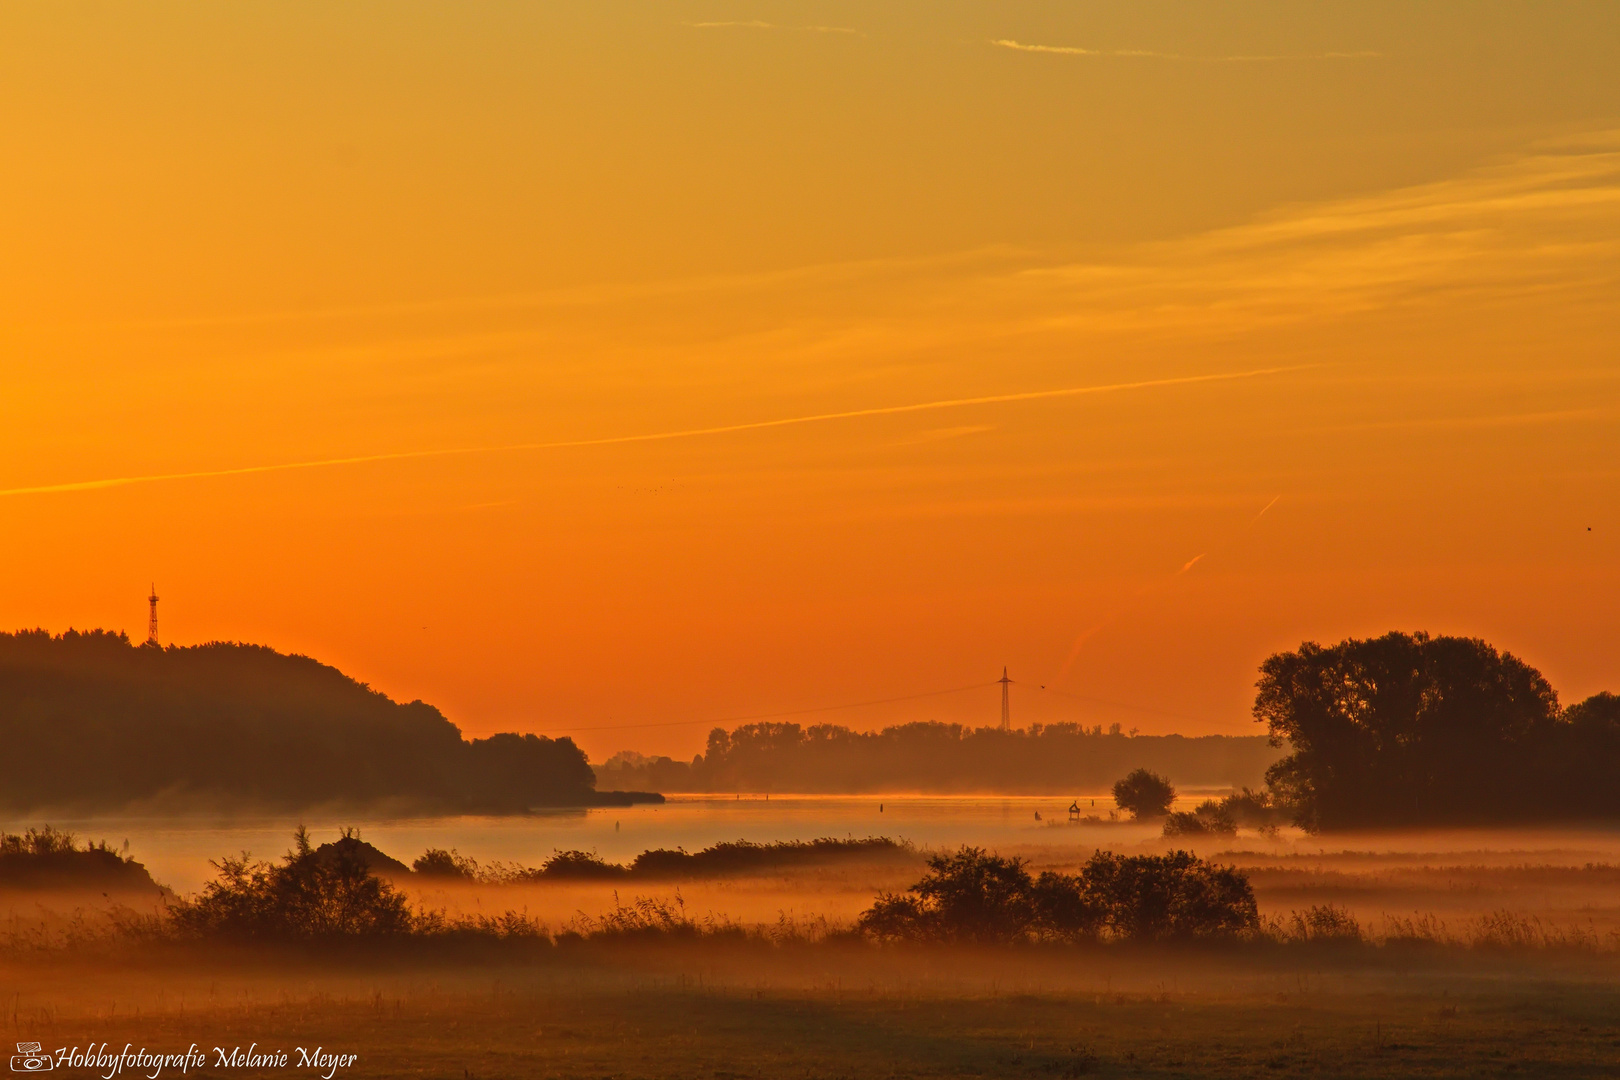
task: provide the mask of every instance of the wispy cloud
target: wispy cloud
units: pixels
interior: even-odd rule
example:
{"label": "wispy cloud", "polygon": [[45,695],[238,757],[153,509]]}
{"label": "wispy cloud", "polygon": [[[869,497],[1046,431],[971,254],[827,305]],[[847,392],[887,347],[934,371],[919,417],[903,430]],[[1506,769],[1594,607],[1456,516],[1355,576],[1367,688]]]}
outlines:
{"label": "wispy cloud", "polygon": [[972,435],[985,433],[995,430],[995,425],[976,424],[926,430],[894,441],[890,445],[901,446],[918,445],[948,440]]}
{"label": "wispy cloud", "polygon": [[1022,43],[1011,39],[992,39],[991,45],[1023,52],[1096,57],[1141,58],[1213,63],[1272,62],[1296,60],[1333,59],[1366,59],[1382,57],[1382,53],[1371,51],[1354,51],[1296,54],[1252,54],[1205,56],[1180,54],[1159,51],[1128,49],[1092,49],[1070,46],[1058,46]]}
{"label": "wispy cloud", "polygon": [[1107,55],[1104,51],[1067,46],[1053,46],[1021,43],[1015,40],[1007,39],[991,40],[993,45],[1018,51],[1040,53],[1067,55],[1098,56]]}
{"label": "wispy cloud", "polygon": [[713,436],[832,421],[847,420],[986,405],[1012,403],[1251,379],[1304,369],[1302,365],[1080,386],[936,400],[706,427],[607,437],[381,453],[227,468],[105,478],[0,490],[0,497],[81,492],[156,482],[228,477],[375,463],[510,452],[606,446]]}

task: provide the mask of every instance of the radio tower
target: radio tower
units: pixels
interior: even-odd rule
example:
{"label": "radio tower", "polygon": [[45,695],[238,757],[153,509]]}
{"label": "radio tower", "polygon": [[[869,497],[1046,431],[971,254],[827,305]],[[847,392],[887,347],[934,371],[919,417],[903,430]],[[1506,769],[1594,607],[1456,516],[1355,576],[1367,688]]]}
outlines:
{"label": "radio tower", "polygon": [[1010,705],[1009,688],[1012,681],[1008,676],[1007,669],[1004,665],[1003,677],[998,681],[1002,687],[1001,706],[1000,730],[1005,731],[1010,730]]}
{"label": "radio tower", "polygon": [[159,598],[155,591],[155,583],[153,583],[149,597],[149,620],[148,635],[145,645],[159,647],[157,613],[157,605]]}

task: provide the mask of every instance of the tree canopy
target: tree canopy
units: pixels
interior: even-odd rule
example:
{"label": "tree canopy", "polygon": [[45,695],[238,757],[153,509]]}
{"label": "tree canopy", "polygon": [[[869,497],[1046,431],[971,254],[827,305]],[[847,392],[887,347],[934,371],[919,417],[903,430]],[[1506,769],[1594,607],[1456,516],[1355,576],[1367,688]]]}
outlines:
{"label": "tree canopy", "polygon": [[1279,799],[1293,806],[1300,824],[1315,829],[1426,824],[1478,824],[1610,816],[1620,813],[1620,795],[1612,781],[1620,761],[1620,699],[1604,693],[1563,711],[1543,674],[1510,653],[1500,652],[1480,639],[1393,632],[1370,640],[1349,639],[1328,647],[1307,641],[1296,651],[1275,654],[1262,663],[1253,713],[1277,745],[1287,744],[1293,752],[1271,767],[1266,778]]}
{"label": "tree canopy", "polygon": [[1145,768],[1137,768],[1115,783],[1112,790],[1117,805],[1137,819],[1163,817],[1168,813],[1176,795],[1175,789],[1168,779]]}

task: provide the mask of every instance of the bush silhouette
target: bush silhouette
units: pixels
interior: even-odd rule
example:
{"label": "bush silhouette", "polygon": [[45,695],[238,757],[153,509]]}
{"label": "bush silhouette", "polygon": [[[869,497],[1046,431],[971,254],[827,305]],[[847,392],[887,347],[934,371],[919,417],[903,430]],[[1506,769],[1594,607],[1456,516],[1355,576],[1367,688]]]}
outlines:
{"label": "bush silhouette", "polygon": [[1225,803],[1210,799],[1203,802],[1191,812],[1183,811],[1170,813],[1166,819],[1163,831],[1164,837],[1211,835],[1234,835],[1238,829],[1233,815]]}
{"label": "bush silhouette", "polygon": [[1083,877],[1067,875],[1052,871],[1044,871],[1034,882],[1030,894],[1034,926],[1041,937],[1069,942],[1096,938],[1107,925],[1108,918],[1106,910],[1089,888]]}
{"label": "bush silhouette", "polygon": [[[306,829],[300,826],[294,835],[294,847],[279,865],[228,857],[213,863],[219,873],[198,899],[178,902],[171,911],[174,926],[184,934],[267,940],[397,936],[413,930],[413,920],[403,895],[369,869],[357,846],[312,848]],[[342,838],[359,841],[356,834],[346,831]]]}
{"label": "bush silhouette", "polygon": [[430,848],[420,857],[413,861],[411,869],[417,874],[425,877],[466,880],[477,880],[479,876],[478,867],[475,861],[462,856],[456,850],[449,850]]}
{"label": "bush silhouette", "polygon": [[1037,940],[1073,941],[1104,936],[1127,941],[1227,937],[1256,931],[1259,925],[1257,906],[1247,878],[1234,868],[1217,866],[1181,850],[1162,856],[1122,856],[1098,851],[1075,876],[1046,871],[1033,880],[1020,859],[1003,857],[967,846],[952,855],[936,855],[929,860],[929,872],[903,894],[880,894],[858,921],[859,931],[879,940],[1000,944]]}
{"label": "bush silhouette", "polygon": [[1269,791],[1256,791],[1244,786],[1240,791],[1227,796],[1220,803],[1221,808],[1236,826],[1264,828],[1284,823],[1292,817],[1291,809],[1277,801]]}
{"label": "bush silhouette", "polygon": [[1113,794],[1117,805],[1138,819],[1161,817],[1167,813],[1175,798],[1175,791],[1168,779],[1144,768],[1138,768],[1116,783],[1113,788]]}
{"label": "bush silhouette", "polygon": [[617,878],[627,876],[628,871],[622,866],[604,861],[594,853],[577,850],[571,850],[556,853],[546,861],[534,876],[540,878],[589,879]]}
{"label": "bush silhouette", "polygon": [[1135,940],[1231,936],[1258,928],[1258,909],[1248,878],[1235,868],[1217,866],[1182,850],[1162,855],[1121,856],[1100,851],[1086,864],[1080,875],[1085,891],[1104,912],[1104,919],[1116,937]]}
{"label": "bush silhouette", "polygon": [[1029,936],[1035,927],[1034,882],[1020,859],[1006,858],[966,845],[953,855],[934,855],[928,860],[929,872],[903,895],[881,894],[860,920],[861,929],[877,937],[1003,945]]}
{"label": "bush silhouette", "polygon": [[575,851],[558,852],[537,871],[520,871],[512,877],[519,879],[600,879],[629,877],[640,879],[671,879],[724,876],[784,866],[794,866],[852,857],[913,858],[915,850],[909,845],[882,836],[859,839],[820,838],[808,841],[785,841],[761,844],[745,841],[721,842],[693,853],[681,849],[649,849],[636,856],[628,866],[606,862],[593,852]]}

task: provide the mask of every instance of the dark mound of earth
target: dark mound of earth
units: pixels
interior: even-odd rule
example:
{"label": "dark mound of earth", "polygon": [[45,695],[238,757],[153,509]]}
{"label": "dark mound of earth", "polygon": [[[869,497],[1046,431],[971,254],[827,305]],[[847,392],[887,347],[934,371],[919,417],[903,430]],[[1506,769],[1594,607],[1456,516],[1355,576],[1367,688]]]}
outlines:
{"label": "dark mound of earth", "polygon": [[0,833],[0,890],[92,890],[104,893],[160,893],[166,891],[154,881],[145,866],[102,842],[79,845],[73,834],[47,827],[21,835]]}

